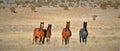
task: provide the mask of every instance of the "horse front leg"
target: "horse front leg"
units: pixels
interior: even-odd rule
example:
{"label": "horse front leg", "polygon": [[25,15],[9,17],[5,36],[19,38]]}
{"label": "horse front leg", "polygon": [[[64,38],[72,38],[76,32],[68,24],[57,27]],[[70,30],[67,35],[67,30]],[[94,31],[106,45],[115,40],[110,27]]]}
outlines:
{"label": "horse front leg", "polygon": [[42,37],[42,44],[44,44],[44,41],[45,37]]}
{"label": "horse front leg", "polygon": [[83,44],[84,42],[84,38],[82,38]]}
{"label": "horse front leg", "polygon": [[36,38],[33,38],[33,40],[32,44],[34,44],[34,39]]}
{"label": "horse front leg", "polygon": [[47,38],[46,36],[46,42],[50,41],[49,40],[48,36]]}
{"label": "horse front leg", "polygon": [[85,39],[85,44],[87,44],[87,36]]}
{"label": "horse front leg", "polygon": [[79,38],[81,44],[81,35]]}
{"label": "horse front leg", "polygon": [[62,36],[62,46],[64,43],[64,38]]}
{"label": "horse front leg", "polygon": [[67,45],[68,39],[65,39],[65,45]]}
{"label": "horse front leg", "polygon": [[68,45],[69,43],[69,38],[68,40]]}
{"label": "horse front leg", "polygon": [[71,38],[68,38],[67,42],[68,40],[68,45],[69,43],[69,39]]}
{"label": "horse front leg", "polygon": [[42,38],[38,37],[37,40],[36,45],[38,43],[40,46],[40,39]]}

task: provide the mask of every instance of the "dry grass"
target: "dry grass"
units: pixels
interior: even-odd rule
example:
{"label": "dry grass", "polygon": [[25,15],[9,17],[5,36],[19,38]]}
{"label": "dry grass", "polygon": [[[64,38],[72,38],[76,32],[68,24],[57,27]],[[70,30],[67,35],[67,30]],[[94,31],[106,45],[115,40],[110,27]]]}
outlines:
{"label": "dry grass", "polygon": [[[38,7],[36,8],[37,12],[30,12],[32,11],[28,8],[16,8],[16,9],[18,13],[14,14],[10,12],[8,12],[9,10],[10,9],[0,10],[0,51],[49,51],[49,49],[52,51],[81,51],[79,50],[84,51],[119,51],[120,49],[120,30],[120,21],[118,18],[114,18],[117,17],[119,15],[120,11],[119,9],[117,10],[116,10],[109,8],[106,10],[97,9],[79,8],[72,8],[70,7],[68,11],[64,11],[64,9],[62,8],[52,8],[42,7],[38,8]],[[44,21],[45,23],[45,29],[49,23],[53,24],[52,31],[52,35],[50,43],[46,43],[43,45],[32,45],[32,39],[33,29],[37,27],[39,27],[39,22]],[[61,34],[62,30],[65,26],[65,22],[70,20],[71,22],[71,27],[70,27],[72,32],[72,36],[70,39],[70,44],[65,46],[66,45],[62,45],[61,40]],[[78,34],[81,27],[82,27],[83,21],[88,21],[88,32],[89,30],[88,42],[87,44],[79,43],[79,38]],[[92,15],[97,15],[97,20],[93,21],[92,20]]]}

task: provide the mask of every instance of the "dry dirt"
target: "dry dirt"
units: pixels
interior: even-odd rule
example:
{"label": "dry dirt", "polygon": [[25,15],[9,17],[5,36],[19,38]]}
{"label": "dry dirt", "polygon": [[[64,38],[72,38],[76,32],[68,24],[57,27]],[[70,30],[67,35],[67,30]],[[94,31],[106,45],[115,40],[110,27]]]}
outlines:
{"label": "dry dirt", "polygon": [[[5,10],[0,9],[0,51],[120,51],[120,18],[118,18],[118,15],[120,15],[120,9],[117,10],[110,8],[106,10],[104,10],[97,8],[92,9],[88,8],[71,8],[68,10],[63,10],[63,8],[51,8],[43,7],[35,9],[38,12],[33,12],[29,9],[31,8],[16,8],[17,13],[11,13],[7,7]],[[44,21],[45,23],[45,28],[46,28],[48,24],[52,24],[52,34],[51,41],[48,43],[43,44],[45,45],[34,45],[32,44],[33,32],[34,28],[39,27],[39,25],[41,21]],[[72,35],[70,39],[70,43],[67,45],[62,45],[61,40],[61,33],[63,28],[65,27],[66,21],[70,21],[71,23],[70,30],[71,28],[72,34]],[[87,21],[88,23],[88,31],[89,33],[88,40],[87,44],[79,43],[79,31],[82,27],[82,25],[84,21]],[[97,15],[96,21],[95,19],[93,22],[92,18],[92,15]]]}

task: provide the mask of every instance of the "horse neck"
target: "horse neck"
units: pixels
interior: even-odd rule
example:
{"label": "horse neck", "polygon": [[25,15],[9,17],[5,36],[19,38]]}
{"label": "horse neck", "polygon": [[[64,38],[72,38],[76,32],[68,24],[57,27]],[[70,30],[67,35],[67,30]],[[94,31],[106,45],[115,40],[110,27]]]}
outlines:
{"label": "horse neck", "polygon": [[69,25],[66,25],[65,31],[66,29],[66,31],[69,30]]}
{"label": "horse neck", "polygon": [[43,30],[43,28],[44,27],[40,26],[40,30]]}
{"label": "horse neck", "polygon": [[84,26],[83,29],[87,31],[87,27]]}

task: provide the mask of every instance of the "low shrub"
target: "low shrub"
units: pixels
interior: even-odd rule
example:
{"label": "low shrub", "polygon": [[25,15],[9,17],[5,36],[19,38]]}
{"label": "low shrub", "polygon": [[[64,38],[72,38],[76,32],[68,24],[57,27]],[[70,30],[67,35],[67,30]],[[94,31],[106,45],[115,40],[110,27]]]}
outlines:
{"label": "low shrub", "polygon": [[31,10],[35,12],[36,7],[32,5],[30,5]]}
{"label": "low shrub", "polygon": [[64,10],[69,10],[68,6],[64,6]]}
{"label": "low shrub", "polygon": [[13,13],[16,13],[15,8],[16,7],[10,7],[10,11]]}
{"label": "low shrub", "polygon": [[102,2],[100,5],[100,8],[103,9],[107,9],[107,3],[106,2]]}
{"label": "low shrub", "polygon": [[95,19],[96,21],[96,17],[98,16],[94,15],[92,16],[94,21]]}

